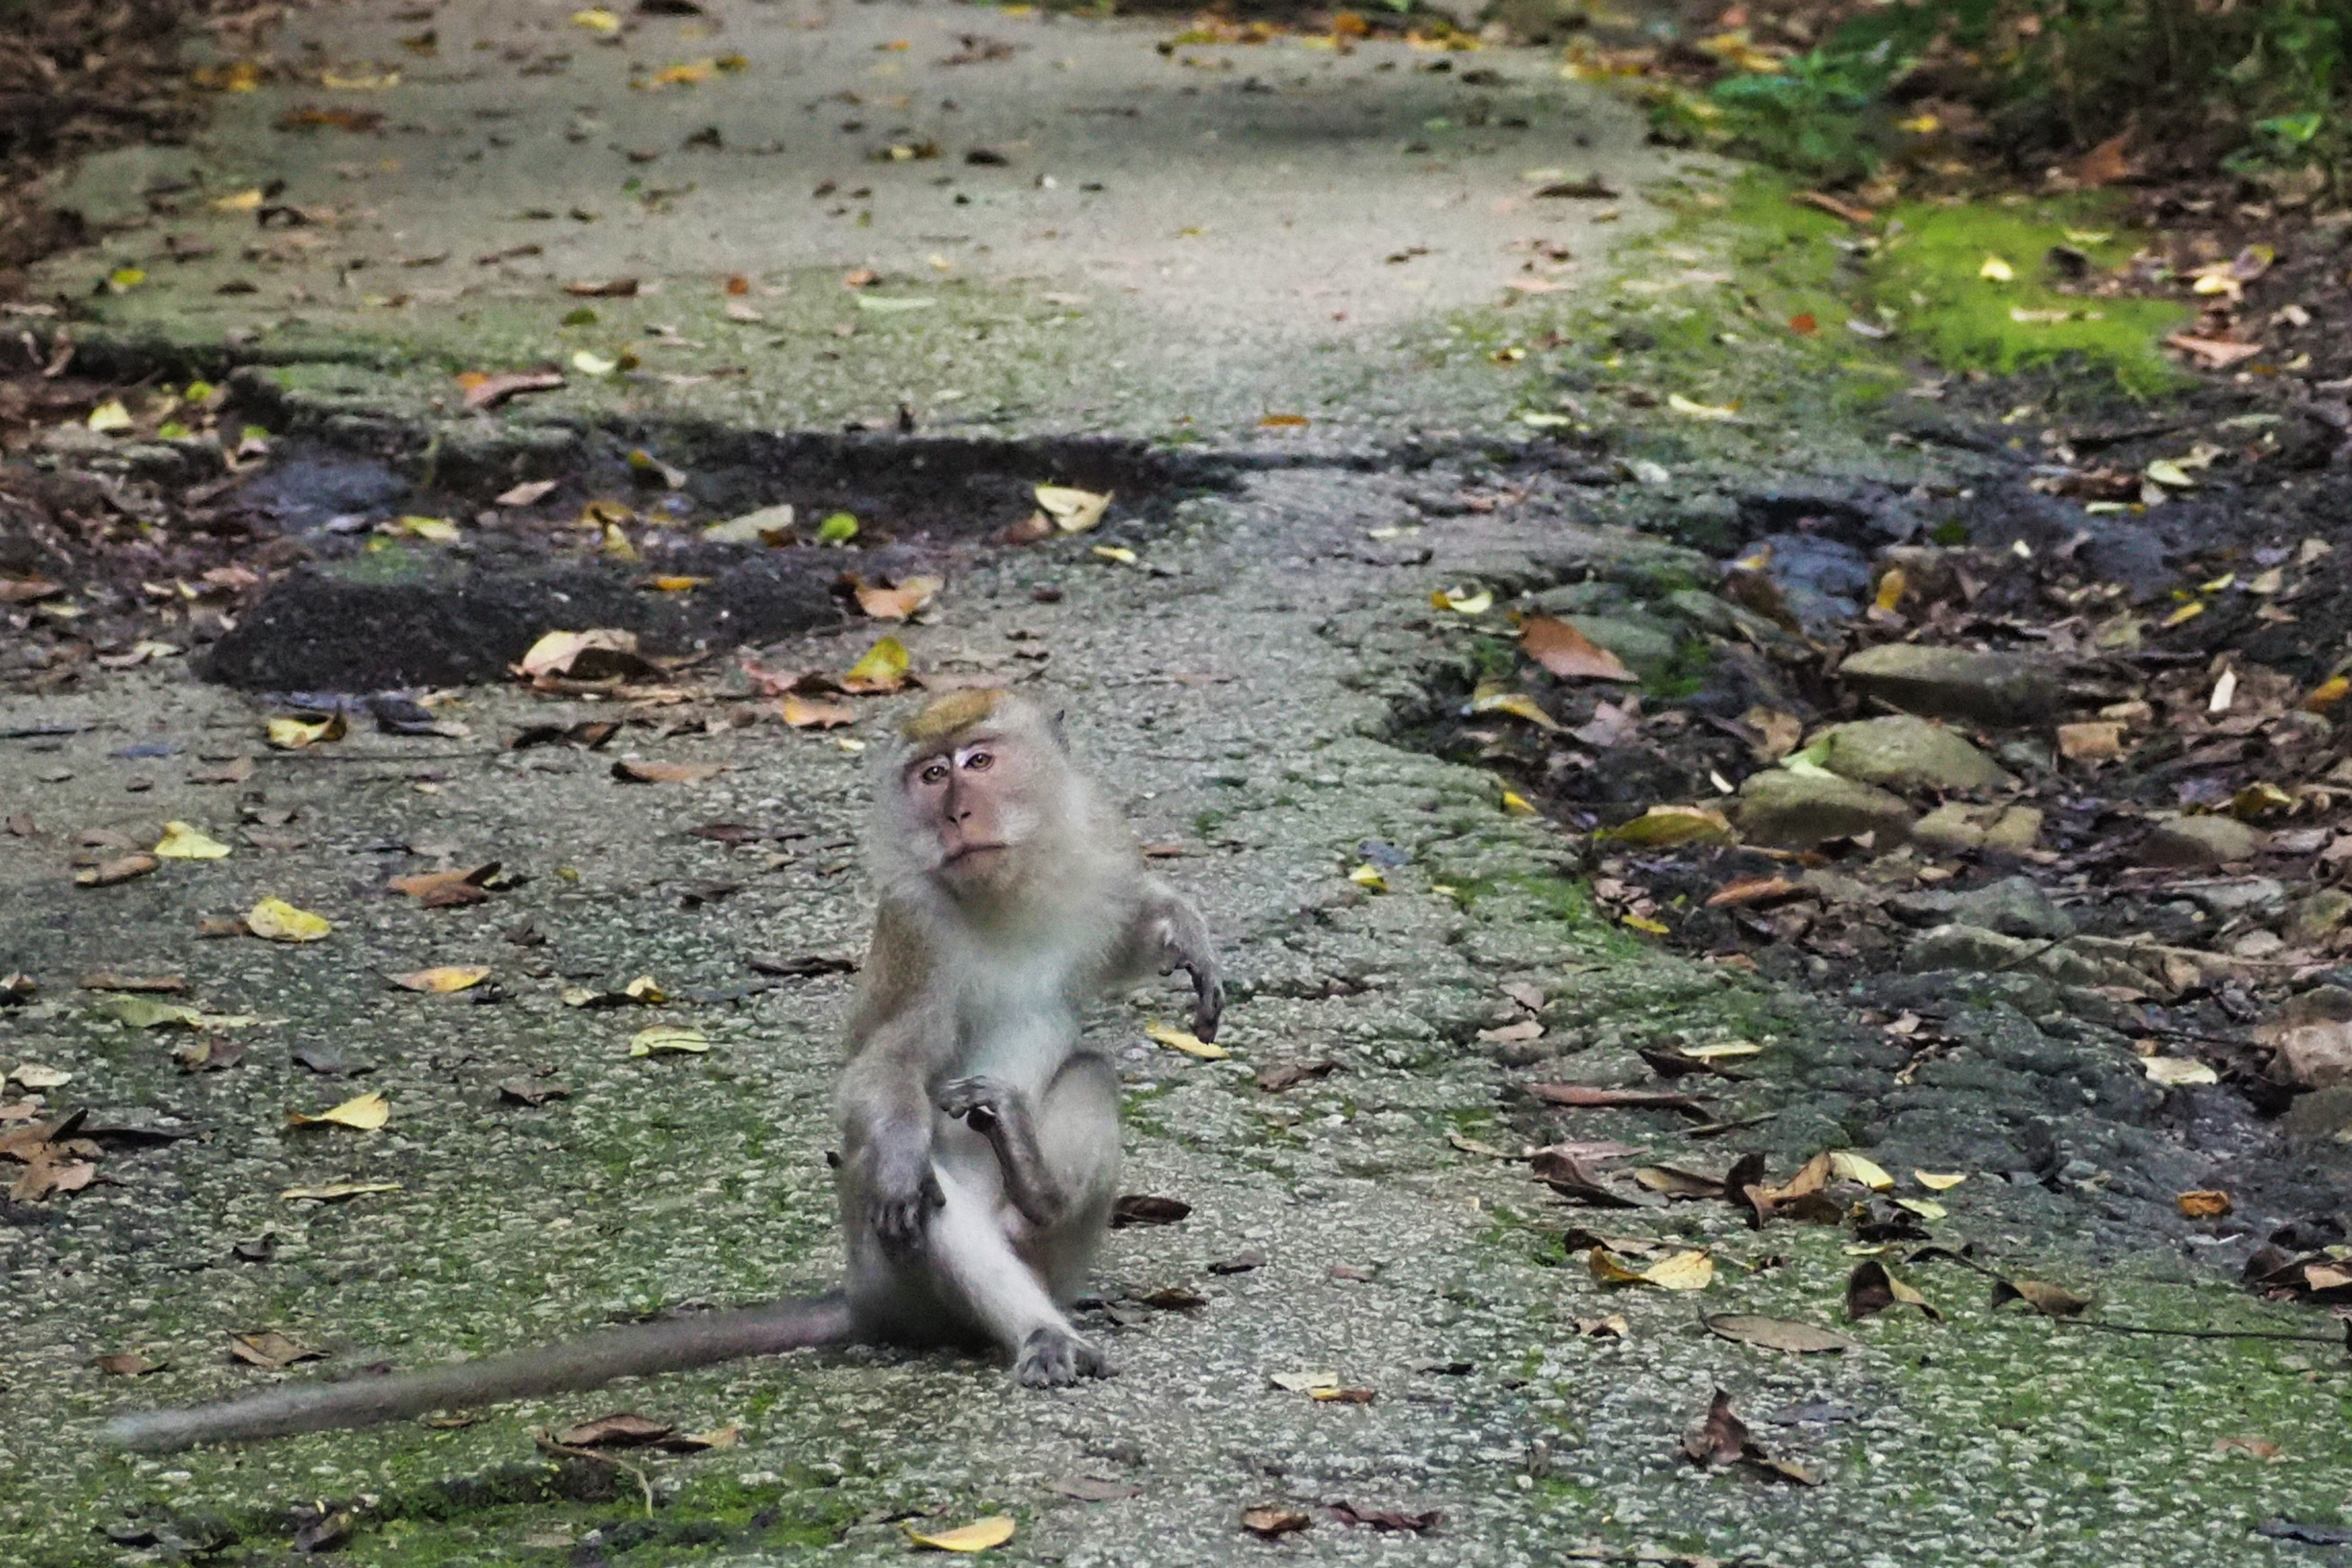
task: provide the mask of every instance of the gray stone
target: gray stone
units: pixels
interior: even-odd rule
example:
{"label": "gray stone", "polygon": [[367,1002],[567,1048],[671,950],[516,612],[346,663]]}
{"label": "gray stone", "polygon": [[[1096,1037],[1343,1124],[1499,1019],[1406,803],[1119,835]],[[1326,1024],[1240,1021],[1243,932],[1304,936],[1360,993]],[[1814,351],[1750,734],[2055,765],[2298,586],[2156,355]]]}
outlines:
{"label": "gray stone", "polygon": [[1945,727],[1906,713],[1840,725],[1825,733],[1818,760],[1822,767],[1842,776],[1901,793],[1991,790],[2015,784],[2014,779],[1971,743]]}
{"label": "gray stone", "polygon": [[1623,585],[1600,577],[1586,581],[1552,587],[1533,595],[1529,602],[1535,612],[1559,617],[1590,615],[1608,615],[1626,606],[1630,598]]}
{"label": "gray stone", "polygon": [[2259,877],[2237,879],[2180,889],[2183,895],[2217,920],[2226,920],[2242,915],[2266,919],[2284,912],[2288,890],[2284,883],[2274,879]]}
{"label": "gray stone", "polygon": [[2057,669],[2048,661],[2024,655],[1908,644],[1889,644],[1855,654],[1840,666],[1839,678],[1852,689],[1913,714],[2009,726],[2027,725],[2045,721],[2056,711],[2063,695]]}
{"label": "gray stone", "polygon": [[2352,893],[2330,887],[2311,891],[2295,900],[2289,909],[2286,933],[2294,941],[2305,943],[2317,942],[2340,929],[2352,916]]}
{"label": "gray stone", "polygon": [[1883,849],[1900,842],[1907,833],[1912,813],[1900,797],[1867,784],[1825,773],[1802,773],[1782,769],[1769,769],[1748,776],[1732,810],[1744,837],[1762,846],[1806,849],[1832,838],[1873,833],[1874,845]]}
{"label": "gray stone", "polygon": [[2248,858],[2259,850],[2266,838],[2261,831],[2230,817],[2204,815],[2162,819],[2143,837],[2134,856],[2135,863],[2145,866],[2178,868],[2209,868]]}
{"label": "gray stone", "polygon": [[2013,937],[1974,925],[1956,922],[1932,928],[1914,940],[1905,955],[1904,967],[1914,972],[1946,970],[1982,973],[2031,970],[2063,985],[2084,986],[2116,985],[2139,990],[2150,987],[2150,978],[2121,950],[2122,944],[2083,939],[2081,949],[2064,942]]}
{"label": "gray stone", "polygon": [[1948,852],[1985,849],[2016,855],[2034,847],[2044,816],[2033,807],[1969,805],[1956,802],[1946,805],[1920,818],[1912,828],[1912,837],[1923,846]]}
{"label": "gray stone", "polygon": [[1910,924],[1957,922],[2021,938],[2063,939],[2074,935],[2076,924],[2033,880],[2024,877],[2011,877],[1967,892],[1927,890],[1906,893],[1889,901],[1890,910]]}

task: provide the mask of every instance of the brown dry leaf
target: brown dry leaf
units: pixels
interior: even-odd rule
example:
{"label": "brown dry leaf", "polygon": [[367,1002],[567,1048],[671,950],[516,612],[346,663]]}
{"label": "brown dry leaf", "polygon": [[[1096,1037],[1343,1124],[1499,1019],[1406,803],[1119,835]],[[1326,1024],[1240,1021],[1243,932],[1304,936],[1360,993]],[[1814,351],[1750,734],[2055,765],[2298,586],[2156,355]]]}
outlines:
{"label": "brown dry leaf", "polygon": [[516,668],[518,674],[537,683],[556,678],[586,681],[636,679],[660,673],[657,668],[639,654],[636,634],[619,628],[597,628],[584,631],[551,631],[539,637]]}
{"label": "brown dry leaf", "polygon": [[189,1074],[225,1069],[236,1066],[247,1053],[247,1047],[240,1043],[217,1037],[201,1037],[173,1049],[172,1056],[182,1071]]}
{"label": "brown dry leaf", "polygon": [[277,1331],[253,1331],[228,1335],[228,1351],[235,1359],[268,1370],[279,1370],[302,1362],[325,1359],[325,1353]]}
{"label": "brown dry leaf", "polygon": [[2115,135],[2082,153],[2066,171],[2071,178],[2081,186],[2095,188],[2115,184],[2129,177],[2134,172],[2134,164],[2125,153],[2131,133],[2127,131]]}
{"label": "brown dry leaf", "polygon": [[662,783],[700,784],[729,771],[723,764],[694,764],[646,761],[622,761],[613,763],[612,776],[620,782],[648,784]]}
{"label": "brown dry leaf", "polygon": [[1548,1103],[1565,1107],[1665,1109],[1705,1115],[1705,1108],[1695,1097],[1676,1091],[1610,1088],[1600,1086],[1560,1083],[1537,1083],[1527,1086],[1529,1093]]}
{"label": "brown dry leaf", "polygon": [[1940,1321],[1940,1315],[1915,1288],[1894,1277],[1883,1264],[1874,1259],[1859,1264],[1849,1277],[1845,1290],[1845,1306],[1850,1319],[1856,1321],[1898,1304],[1916,1307],[1932,1320]]}
{"label": "brown dry leaf", "polygon": [[1743,1457],[1750,1436],[1746,1424],[1736,1415],[1729,1394],[1719,1389],[1715,1391],[1707,1414],[1685,1431],[1682,1439],[1683,1451],[1694,1462],[1709,1468],[1734,1464]]}
{"label": "brown dry leaf", "polygon": [[1112,1228],[1173,1224],[1185,1219],[1192,1212],[1192,1205],[1179,1199],[1150,1194],[1123,1194],[1114,1202],[1109,1223]]}
{"label": "brown dry leaf", "polygon": [[435,994],[449,994],[470,988],[488,977],[492,971],[488,965],[457,965],[434,967],[386,976],[395,985],[410,991]]}
{"label": "brown dry leaf", "polygon": [[2059,1287],[2037,1280],[2003,1279],[1996,1282],[1992,1294],[1992,1306],[1999,1307],[2012,1300],[2023,1300],[2041,1315],[2054,1317],[2072,1317],[2077,1315],[2091,1304],[2090,1299],[2078,1296]]}
{"label": "brown dry leaf", "polygon": [[831,729],[853,724],[856,718],[856,710],[847,704],[806,699],[788,693],[781,699],[779,710],[783,722],[795,729]]}
{"label": "brown dry leaf", "polygon": [[1644,1268],[1636,1268],[1605,1247],[1594,1246],[1588,1254],[1588,1264],[1594,1277],[1604,1283],[1644,1283],[1670,1291],[1680,1292],[1702,1289],[1712,1281],[1715,1270],[1714,1261],[1704,1250],[1689,1249],[1677,1252]]}
{"label": "brown dry leaf", "polygon": [[566,1447],[642,1447],[663,1441],[675,1431],[675,1424],[659,1422],[631,1413],[614,1413],[551,1433],[551,1440]]}
{"label": "brown dry leaf", "polygon": [[1340,1499],[1328,1505],[1331,1515],[1341,1523],[1369,1528],[1386,1532],[1409,1533],[1425,1533],[1444,1521],[1443,1510],[1432,1510],[1418,1513],[1408,1513],[1399,1510],[1362,1507]]}
{"label": "brown dry leaf", "polygon": [[1074,1500],[1091,1502],[1119,1500],[1141,1495],[1141,1488],[1116,1480],[1088,1476],[1076,1476],[1057,1479],[1046,1483],[1048,1489]]}
{"label": "brown dry leaf", "polygon": [[891,587],[866,584],[862,578],[851,578],[854,595],[862,612],[870,618],[885,620],[904,620],[926,607],[945,584],[943,577],[920,575],[903,578]]}
{"label": "brown dry leaf", "polygon": [[535,1108],[557,1100],[569,1098],[572,1092],[569,1087],[559,1083],[517,1077],[502,1080],[498,1087],[500,1096],[504,1099]]}
{"label": "brown dry leaf", "polygon": [[2176,332],[2167,336],[2165,342],[2196,356],[2202,369],[2221,370],[2263,353],[2262,345],[2204,338],[2185,332]]}
{"label": "brown dry leaf", "polygon": [[1284,1505],[1261,1505],[1244,1510],[1239,1520],[1244,1529],[1265,1539],[1272,1540],[1288,1534],[1305,1531],[1311,1527],[1312,1520],[1304,1510]]}
{"label": "brown dry leaf", "polygon": [[531,393],[561,389],[567,382],[561,371],[546,368],[528,371],[492,373],[470,373],[458,378],[467,409],[483,410],[495,408],[516,396]]}
{"label": "brown dry leaf", "polygon": [[425,908],[460,907],[487,901],[490,895],[484,884],[499,871],[501,863],[493,860],[469,868],[418,873],[390,879],[389,888],[416,899]]}
{"label": "brown dry leaf", "polygon": [[1777,876],[1739,879],[1724,885],[1706,900],[1706,908],[1741,907],[1775,901],[1790,897],[1803,890],[1800,884]]}
{"label": "brown dry leaf", "polygon": [[1630,1322],[1622,1313],[1613,1313],[1596,1318],[1577,1318],[1575,1321],[1580,1338],[1624,1340],[1630,1337]]}
{"label": "brown dry leaf", "polygon": [[1821,191],[1809,190],[1793,194],[1788,198],[1794,204],[1808,206],[1829,214],[1857,226],[1868,225],[1875,221],[1875,213],[1869,207],[1854,204]]}
{"label": "brown dry leaf", "polygon": [[2181,1192],[2176,1195],[2176,1206],[2181,1215],[2191,1219],[2222,1217],[2233,1212],[2233,1201],[2227,1191],[2202,1189]]}
{"label": "brown dry leaf", "polygon": [[100,1354],[93,1358],[92,1364],[103,1373],[112,1376],[140,1376],[160,1370],[169,1365],[167,1362],[152,1360],[138,1351]]}
{"label": "brown dry leaf", "polygon": [[1339,1063],[1328,1058],[1312,1061],[1287,1063],[1258,1069],[1254,1077],[1256,1087],[1265,1092],[1281,1092],[1306,1081],[1323,1079],[1339,1068]]}
{"label": "brown dry leaf", "polygon": [[586,298],[634,298],[639,290],[639,280],[632,276],[606,279],[566,281],[562,286],[562,291],[569,296]]}
{"label": "brown dry leaf", "polygon": [[1801,742],[1803,731],[1802,721],[1791,713],[1758,704],[1741,714],[1740,722],[1755,732],[1758,738],[1750,746],[1751,754],[1760,763],[1776,762],[1795,750]]}
{"label": "brown dry leaf", "polygon": [[2092,721],[2060,725],[2056,732],[2059,750],[2067,760],[2075,762],[2100,763],[2115,760],[2121,755],[2126,726],[2120,722]]}
{"label": "brown dry leaf", "polygon": [[77,873],[74,878],[76,885],[83,887],[107,887],[120,884],[151,873],[158,868],[160,861],[150,854],[135,853],[107,860]]}
{"label": "brown dry leaf", "polygon": [[388,1122],[389,1106],[384,1093],[370,1090],[315,1115],[289,1111],[286,1120],[289,1126],[331,1124],[369,1131],[381,1129]]}
{"label": "brown dry leaf", "polygon": [[1839,1352],[1853,1348],[1854,1342],[1834,1331],[1793,1321],[1749,1314],[1720,1313],[1702,1318],[1702,1322],[1710,1331],[1725,1339],[1799,1354]]}
{"label": "brown dry leaf", "polygon": [[1521,626],[1522,649],[1546,670],[1563,679],[1634,682],[1638,678],[1614,655],[1566,622],[1549,616],[1529,616]]}

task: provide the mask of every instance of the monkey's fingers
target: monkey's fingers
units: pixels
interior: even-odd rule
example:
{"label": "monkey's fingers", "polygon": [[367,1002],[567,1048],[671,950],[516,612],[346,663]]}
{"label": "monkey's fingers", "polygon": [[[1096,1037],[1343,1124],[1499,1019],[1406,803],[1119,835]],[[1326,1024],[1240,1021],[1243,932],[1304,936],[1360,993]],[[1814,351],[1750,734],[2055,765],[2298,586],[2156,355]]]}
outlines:
{"label": "monkey's fingers", "polygon": [[1213,977],[1202,981],[1196,972],[1196,1004],[1193,1032],[1196,1037],[1205,1042],[1214,1042],[1224,1004],[1223,985]]}

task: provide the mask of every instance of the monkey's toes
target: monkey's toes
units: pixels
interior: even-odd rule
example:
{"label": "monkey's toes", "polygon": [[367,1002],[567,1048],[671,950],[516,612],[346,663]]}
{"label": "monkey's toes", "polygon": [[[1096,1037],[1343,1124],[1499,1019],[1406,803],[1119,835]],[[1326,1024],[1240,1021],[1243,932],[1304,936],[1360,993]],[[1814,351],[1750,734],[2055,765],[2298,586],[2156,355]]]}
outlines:
{"label": "monkey's toes", "polygon": [[1013,1367],[1013,1379],[1023,1386],[1035,1388],[1070,1386],[1085,1377],[1106,1377],[1111,1373],[1104,1355],[1085,1341],[1061,1328],[1049,1326],[1034,1331],[1025,1342]]}

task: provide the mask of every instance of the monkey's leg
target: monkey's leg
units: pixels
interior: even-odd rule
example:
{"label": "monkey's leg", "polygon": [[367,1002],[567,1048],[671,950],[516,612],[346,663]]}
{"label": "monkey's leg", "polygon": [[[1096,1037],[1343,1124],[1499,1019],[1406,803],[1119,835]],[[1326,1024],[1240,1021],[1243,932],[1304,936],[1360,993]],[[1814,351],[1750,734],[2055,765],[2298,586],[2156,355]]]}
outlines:
{"label": "monkey's leg", "polygon": [[1071,1194],[1057,1173],[1049,1168],[1039,1144],[1036,1120],[1029,1097],[1014,1086],[993,1078],[976,1076],[952,1080],[940,1089],[937,1104],[944,1115],[962,1120],[971,1131],[986,1140],[997,1157],[1006,1198],[1029,1224],[1042,1230],[1055,1226],[1069,1213]]}
{"label": "monkey's leg", "polygon": [[1083,1377],[1106,1375],[1108,1369],[1101,1355],[1072,1330],[1030,1263],[1017,1252],[999,1220],[995,1194],[943,1166],[939,1173],[946,1201],[929,1218],[922,1250],[933,1275],[931,1289],[957,1307],[1013,1358],[1014,1379],[1027,1387],[1064,1386]]}

